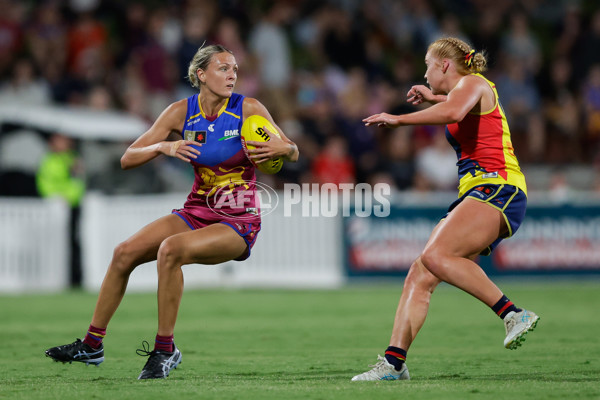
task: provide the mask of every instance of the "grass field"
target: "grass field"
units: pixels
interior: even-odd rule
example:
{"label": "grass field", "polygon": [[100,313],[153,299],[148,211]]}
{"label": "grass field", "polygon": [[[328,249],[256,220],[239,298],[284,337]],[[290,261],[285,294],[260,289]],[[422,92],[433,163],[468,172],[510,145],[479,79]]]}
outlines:
{"label": "grass field", "polygon": [[156,329],[156,299],[154,294],[127,294],[111,324],[105,342],[105,362],[98,367],[55,363],[43,355],[47,347],[67,343],[85,334],[95,302],[95,294],[72,292],[54,295],[0,296],[0,399],[387,399],[600,399],[600,281],[558,282],[535,282],[519,283],[504,282],[501,286],[511,299],[536,311],[541,317],[540,323],[521,349],[512,352],[503,348],[504,329],[500,320],[486,307],[455,288],[442,285],[434,295],[428,319],[407,357],[412,380],[399,382],[350,382],[351,376],[365,370],[387,346],[400,289],[398,285],[372,286],[352,286],[338,290],[188,290],[184,295],[175,337],[183,355],[183,363],[167,380],[139,381],[135,380],[146,360],[134,353],[144,339],[152,342]]}

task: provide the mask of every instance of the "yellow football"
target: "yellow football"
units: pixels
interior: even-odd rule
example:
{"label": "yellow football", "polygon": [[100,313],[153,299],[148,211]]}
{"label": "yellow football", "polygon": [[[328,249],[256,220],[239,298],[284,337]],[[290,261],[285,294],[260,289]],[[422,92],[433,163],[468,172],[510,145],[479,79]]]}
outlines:
{"label": "yellow football", "polygon": [[280,136],[276,128],[265,118],[259,115],[250,115],[243,123],[241,131],[241,137],[242,145],[246,155],[261,172],[268,174],[274,174],[280,171],[283,165],[283,161],[280,157],[257,164],[250,158],[249,149],[254,149],[256,146],[247,145],[246,141],[266,142],[270,140],[270,137],[264,129],[265,127],[272,133],[280,137]]}

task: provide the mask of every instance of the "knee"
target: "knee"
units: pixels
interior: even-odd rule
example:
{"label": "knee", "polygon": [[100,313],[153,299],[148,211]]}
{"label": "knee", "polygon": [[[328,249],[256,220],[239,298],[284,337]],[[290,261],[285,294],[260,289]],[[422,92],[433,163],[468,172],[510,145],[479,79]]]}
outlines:
{"label": "knee", "polygon": [[428,291],[432,293],[439,283],[441,281],[423,265],[423,261],[419,258],[412,264],[410,268],[404,283],[404,289],[414,289]]}
{"label": "knee", "polygon": [[176,241],[171,238],[166,238],[161,244],[159,248],[157,257],[159,269],[164,268],[180,267],[183,263],[183,253],[180,244]]}
{"label": "knee", "polygon": [[128,241],[126,241],[121,243],[116,246],[113,252],[113,256],[110,268],[120,273],[131,273],[136,266],[135,261],[135,255],[134,246]]}
{"label": "knee", "polygon": [[434,275],[438,278],[445,281],[445,262],[444,264],[445,257],[443,253],[439,249],[434,246],[430,246],[423,251],[420,258],[423,265],[430,273]]}

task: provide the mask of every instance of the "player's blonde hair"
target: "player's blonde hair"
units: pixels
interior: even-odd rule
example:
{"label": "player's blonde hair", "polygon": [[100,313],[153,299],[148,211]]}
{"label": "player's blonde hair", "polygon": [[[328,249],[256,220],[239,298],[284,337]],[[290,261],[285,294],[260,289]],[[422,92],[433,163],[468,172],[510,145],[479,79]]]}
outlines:
{"label": "player's blonde hair", "polygon": [[197,75],[197,71],[201,69],[206,70],[209,65],[213,55],[225,52],[232,54],[234,53],[222,45],[215,44],[204,47],[204,43],[198,50],[192,59],[189,65],[188,70],[188,79],[193,87],[200,89],[201,87],[201,83]]}
{"label": "player's blonde hair", "polygon": [[471,73],[479,73],[484,72],[487,68],[487,62],[485,54],[482,52],[477,52],[467,43],[457,38],[451,37],[445,37],[437,40],[430,44],[428,51],[433,55],[441,59],[446,58],[454,61],[458,72],[463,75],[467,75]]}

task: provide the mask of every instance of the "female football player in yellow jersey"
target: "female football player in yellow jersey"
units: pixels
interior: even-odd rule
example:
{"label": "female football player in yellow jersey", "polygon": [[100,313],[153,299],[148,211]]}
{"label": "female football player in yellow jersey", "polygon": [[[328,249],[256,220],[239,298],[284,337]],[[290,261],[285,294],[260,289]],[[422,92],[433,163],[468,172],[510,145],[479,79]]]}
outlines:
{"label": "female football player in yellow jersey", "polygon": [[[149,357],[138,379],[164,378],[182,361],[181,351],[175,346],[173,334],[183,291],[183,274],[181,267],[187,264],[216,264],[231,260],[243,260],[247,258],[260,230],[260,206],[256,201],[255,168],[254,164],[281,157],[289,161],[297,161],[299,154],[297,146],[275,125],[269,111],[257,100],[233,92],[237,79],[238,66],[232,52],[219,44],[199,48],[189,65],[189,80],[200,92],[173,103],[165,109],[150,128],[127,149],[121,160],[122,169],[135,168],[161,155],[177,158],[194,167],[195,181],[183,207],[149,224],[116,247],[101,288],[90,326],[84,340],[46,350],[46,355],[57,361],[66,362],[76,361],[97,365],[104,361],[103,340],[108,325],[123,298],[130,274],[140,264],[157,259],[158,281],[158,330],[152,352],[147,344],[137,353]],[[263,143],[247,142],[257,148],[249,150],[251,162],[242,148],[241,131],[244,120],[251,115],[261,115],[278,129],[280,138],[270,131],[271,140]],[[176,131],[180,140],[170,141],[169,136]],[[226,205],[219,201],[227,197]]]}
{"label": "female football player in yellow jersey", "polygon": [[409,101],[416,105],[425,102],[432,103],[431,107],[404,115],[376,114],[364,119],[365,124],[387,127],[424,124],[446,124],[446,137],[457,153],[459,181],[458,199],[450,206],[447,214],[434,229],[423,251],[411,266],[406,278],[396,314],[389,347],[371,370],[354,377],[352,381],[410,379],[405,362],[407,352],[424,322],[428,311],[430,298],[437,285],[443,281],[462,289],[487,305],[504,320],[506,331],[505,348],[516,349],[524,339],[524,335],[535,327],[539,318],[535,313],[517,308],[474,261],[479,254],[488,255],[502,239],[513,235],[524,218],[527,198],[525,180],[513,151],[508,125],[494,85],[480,74],[486,68],[486,57],[457,38],[442,38],[430,44],[425,59],[427,68],[425,76],[430,88],[423,85],[412,86],[407,95]]}

